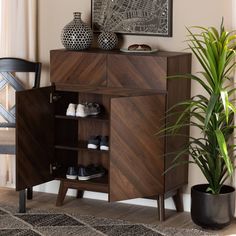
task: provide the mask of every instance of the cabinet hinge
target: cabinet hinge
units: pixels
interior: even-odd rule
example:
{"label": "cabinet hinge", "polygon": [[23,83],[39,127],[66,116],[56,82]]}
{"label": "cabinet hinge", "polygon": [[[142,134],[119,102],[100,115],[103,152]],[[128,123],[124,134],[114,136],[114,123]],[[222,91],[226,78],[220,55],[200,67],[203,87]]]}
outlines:
{"label": "cabinet hinge", "polygon": [[50,166],[50,174],[52,174],[52,164],[50,164],[49,168]]}
{"label": "cabinet hinge", "polygon": [[56,171],[57,167],[56,164],[51,164],[50,162],[50,174],[52,174]]}
{"label": "cabinet hinge", "polygon": [[55,93],[50,93],[50,103],[52,103],[60,99],[61,97],[61,96]]}

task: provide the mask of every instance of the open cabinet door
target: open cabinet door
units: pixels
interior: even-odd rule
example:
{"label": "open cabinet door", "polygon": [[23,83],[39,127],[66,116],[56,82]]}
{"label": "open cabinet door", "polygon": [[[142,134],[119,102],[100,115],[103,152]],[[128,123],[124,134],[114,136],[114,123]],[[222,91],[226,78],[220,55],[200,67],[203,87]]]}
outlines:
{"label": "open cabinet door", "polygon": [[40,184],[44,183],[53,179],[50,170],[50,163],[52,163],[53,157],[54,127],[53,104],[50,103],[50,93],[52,93],[52,87],[46,87],[44,88],[34,89],[22,91],[16,93],[16,190],[18,191]]}
{"label": "open cabinet door", "polygon": [[164,191],[164,179],[163,175],[164,167],[163,155],[164,151],[164,139],[158,138],[154,135],[158,130],[159,127],[163,124],[164,120],[163,120],[165,108],[165,94],[158,94],[158,95],[112,98],[111,101],[110,150],[109,187],[110,185],[109,200],[112,201],[116,201],[142,197],[156,196]]}

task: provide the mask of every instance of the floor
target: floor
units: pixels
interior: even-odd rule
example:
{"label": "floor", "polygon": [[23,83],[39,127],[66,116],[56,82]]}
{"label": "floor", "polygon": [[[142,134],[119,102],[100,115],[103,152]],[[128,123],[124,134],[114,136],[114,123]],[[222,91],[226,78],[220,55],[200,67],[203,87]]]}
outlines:
{"label": "floor", "polygon": [[[73,197],[65,197],[64,205],[58,208],[55,205],[57,195],[51,194],[34,192],[33,200],[27,201],[27,208],[31,208],[35,207],[40,208],[54,208],[61,209],[59,208],[77,210],[81,214],[91,215],[101,217],[116,219],[121,219],[137,223],[151,223],[169,227],[190,228],[197,228],[191,220],[190,214],[186,212],[181,213],[177,213],[174,211],[166,210],[166,221],[162,223],[158,221],[157,216],[157,209],[152,207],[146,207],[134,205],[119,203],[109,203],[105,201],[94,200],[88,199],[77,199]],[[18,204],[18,193],[14,191],[16,190],[4,188],[0,188],[0,203]],[[236,235],[236,218],[231,225],[222,230],[218,231],[214,231],[214,233],[218,233],[220,236],[231,235]]]}

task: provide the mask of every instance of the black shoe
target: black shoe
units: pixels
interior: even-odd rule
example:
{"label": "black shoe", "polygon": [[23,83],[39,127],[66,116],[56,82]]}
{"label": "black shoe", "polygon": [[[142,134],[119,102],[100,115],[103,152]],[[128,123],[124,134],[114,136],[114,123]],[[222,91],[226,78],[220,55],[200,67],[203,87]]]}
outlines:
{"label": "black shoe", "polygon": [[72,166],[70,168],[69,166],[66,174],[66,178],[69,179],[74,179],[72,180],[77,179],[78,173],[78,167]]}
{"label": "black shoe", "polygon": [[101,136],[100,141],[100,150],[104,150],[108,151],[109,150],[109,146],[108,142],[109,144],[108,136]]}
{"label": "black shoe", "polygon": [[90,149],[97,149],[99,147],[100,143],[100,141],[101,137],[99,136],[91,136],[88,141],[88,143],[87,148]]}
{"label": "black shoe", "polygon": [[84,180],[88,180],[90,179],[102,177],[105,173],[105,169],[99,166],[97,167],[93,165],[90,165],[86,167],[82,166],[79,167],[78,175],[78,179],[84,181]]}

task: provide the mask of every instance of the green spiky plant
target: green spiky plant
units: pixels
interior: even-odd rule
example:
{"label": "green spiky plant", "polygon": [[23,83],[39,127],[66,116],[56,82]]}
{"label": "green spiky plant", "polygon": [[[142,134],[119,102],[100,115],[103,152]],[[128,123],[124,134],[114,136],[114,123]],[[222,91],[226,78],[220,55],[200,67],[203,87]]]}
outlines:
{"label": "green spiky plant", "polygon": [[[225,182],[234,173],[234,152],[235,146],[229,142],[234,130],[234,114],[236,111],[234,104],[235,90],[229,77],[232,73],[235,67],[235,43],[236,35],[232,32],[228,32],[224,29],[223,20],[219,31],[213,27],[208,28],[198,27],[192,27],[198,32],[193,34],[192,29],[187,28],[189,34],[187,40],[189,48],[196,57],[204,70],[196,75],[189,74],[178,76],[173,76],[169,79],[184,78],[189,79],[197,82],[205,92],[195,96],[189,100],[182,102],[171,108],[168,112],[168,116],[177,116],[176,122],[163,129],[159,132],[165,135],[177,135],[180,128],[186,126],[195,127],[201,131],[202,135],[200,138],[190,137],[188,145],[177,153],[173,162],[173,167],[184,162],[180,159],[184,154],[189,153],[192,158],[189,162],[197,164],[203,174],[207,180],[209,185],[207,191],[213,194],[219,194],[222,186]],[[182,112],[178,113],[175,109],[181,107]]]}

